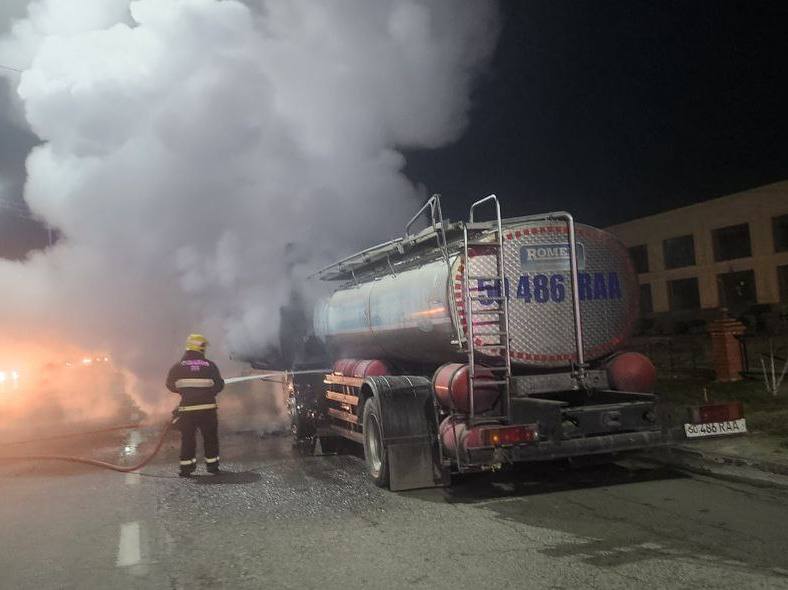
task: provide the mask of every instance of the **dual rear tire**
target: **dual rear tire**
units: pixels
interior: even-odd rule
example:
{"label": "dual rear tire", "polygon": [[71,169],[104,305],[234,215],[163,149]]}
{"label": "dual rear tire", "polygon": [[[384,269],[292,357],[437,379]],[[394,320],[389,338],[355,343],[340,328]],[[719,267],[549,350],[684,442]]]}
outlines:
{"label": "dual rear tire", "polygon": [[[376,485],[383,487],[387,487],[389,483],[389,466],[387,449],[384,444],[380,406],[377,397],[369,397],[364,405],[362,416],[363,436],[363,444],[366,467],[367,472]],[[347,450],[348,441],[340,436],[323,435],[319,437],[322,454],[341,454]]]}
{"label": "dual rear tire", "polygon": [[362,422],[363,426],[364,450],[367,471],[375,484],[381,487],[386,487],[389,483],[389,469],[388,454],[384,442],[380,406],[377,397],[371,396],[367,400],[364,406]]}

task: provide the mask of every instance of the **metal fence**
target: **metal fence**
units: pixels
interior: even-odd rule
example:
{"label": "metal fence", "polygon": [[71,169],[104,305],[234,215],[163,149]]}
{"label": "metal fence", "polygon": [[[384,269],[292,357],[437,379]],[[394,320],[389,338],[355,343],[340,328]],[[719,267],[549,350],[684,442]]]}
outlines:
{"label": "metal fence", "polygon": [[711,342],[707,333],[697,335],[655,336],[633,338],[627,348],[641,353],[649,357],[660,373],[677,374],[694,374],[706,376],[713,374],[713,367],[711,357]]}
{"label": "metal fence", "polygon": [[[699,376],[713,378],[714,372],[711,350],[711,340],[708,334],[694,334],[692,335],[658,336],[643,336],[634,338],[627,348],[642,353],[650,358],[660,373],[675,375]],[[744,374],[748,378],[763,379],[762,360],[769,371],[771,362],[770,357],[773,352],[778,374],[788,357],[788,335],[772,336],[768,335],[744,334],[739,340],[743,356]]]}
{"label": "metal fence", "polygon": [[744,372],[746,376],[760,379],[763,378],[763,367],[770,373],[773,356],[775,368],[779,374],[788,356],[788,335],[773,336],[769,335],[759,336],[746,334],[740,338],[744,361]]}

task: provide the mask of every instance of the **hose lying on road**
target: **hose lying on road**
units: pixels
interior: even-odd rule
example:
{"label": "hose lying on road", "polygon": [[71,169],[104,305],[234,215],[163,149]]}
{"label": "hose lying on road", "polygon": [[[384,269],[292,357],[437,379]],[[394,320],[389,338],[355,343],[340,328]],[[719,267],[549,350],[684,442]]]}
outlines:
{"label": "hose lying on road", "polygon": [[[177,417],[165,423],[154,449],[149,455],[136,465],[128,466],[121,466],[98,460],[74,456],[56,455],[0,455],[0,462],[9,461],[26,461],[49,460],[62,461],[90,465],[125,473],[139,470],[149,463],[158,453],[163,445],[165,436],[177,421]],[[254,375],[225,379],[225,384],[230,384],[247,381],[257,380],[284,383],[284,381],[276,379],[280,374],[275,373],[270,374]],[[93,434],[135,427],[135,425],[126,425],[92,432],[79,433],[83,435]],[[292,372],[289,374],[309,374],[326,372],[330,369],[321,369]],[[15,444],[23,444],[29,442],[40,442],[47,439],[38,439],[34,441],[19,441],[0,445],[5,446]],[[64,435],[51,438],[61,438],[74,435]]]}
{"label": "hose lying on road", "polygon": [[76,432],[46,437],[6,442],[0,443],[0,448],[4,447],[44,442],[69,438],[81,437],[112,432],[116,431],[133,429],[142,426],[142,423],[136,423],[128,424],[104,428],[90,431]]}
{"label": "hose lying on road", "polygon": [[84,464],[112,470],[124,473],[139,470],[149,463],[158,453],[163,445],[166,435],[178,418],[174,420],[168,420],[161,432],[154,448],[150,454],[137,464],[129,466],[123,466],[88,458],[62,455],[19,455],[13,456],[0,454],[0,462],[9,461],[27,461],[50,460],[61,461]]}

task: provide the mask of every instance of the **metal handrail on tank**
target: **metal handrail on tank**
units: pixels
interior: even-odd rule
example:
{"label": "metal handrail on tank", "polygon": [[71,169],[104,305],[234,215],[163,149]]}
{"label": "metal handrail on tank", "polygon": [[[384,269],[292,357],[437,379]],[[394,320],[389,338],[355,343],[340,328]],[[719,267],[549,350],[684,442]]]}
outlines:
{"label": "metal handrail on tank", "polygon": [[431,216],[431,226],[435,233],[438,246],[448,264],[449,259],[447,243],[439,194],[433,194],[408,222],[405,227],[405,235],[402,241],[406,241],[411,235],[409,232],[411,227],[418,219],[425,210],[429,207]]}
{"label": "metal handrail on tank", "polygon": [[344,264],[356,258],[365,256],[366,254],[398,244],[402,242],[403,238],[399,237],[368,248],[341,259],[318,270],[307,277],[310,279],[321,275],[326,271],[336,267],[340,267]]}
{"label": "metal handrail on tank", "polygon": [[[324,280],[334,280],[340,278],[351,278],[354,270],[376,262],[381,262],[387,265],[392,274],[396,274],[389,256],[393,253],[404,254],[406,249],[427,240],[435,239],[442,257],[449,265],[450,257],[448,249],[447,226],[453,226],[443,218],[439,194],[434,194],[406,224],[404,235],[370,247],[345,257],[322,268],[311,274],[308,278],[320,277]],[[420,216],[428,207],[430,210],[431,224],[416,234],[410,234],[410,229]],[[326,276],[329,271],[334,271],[333,276]],[[342,277],[342,273],[348,276],[348,272],[350,276]]]}
{"label": "metal handrail on tank", "polygon": [[586,365],[584,355],[582,320],[580,305],[575,223],[571,213],[564,211],[556,211],[547,213],[507,219],[507,224],[513,224],[531,221],[555,220],[564,221],[567,225],[570,250],[570,273],[572,292],[574,325],[577,360],[577,377],[582,385],[586,371]]}
{"label": "metal handrail on tank", "polygon": [[585,378],[585,366],[582,322],[579,297],[579,287],[577,261],[576,240],[575,228],[573,216],[567,212],[562,212],[561,215],[566,221],[568,226],[568,233],[570,245],[570,273],[572,282],[573,304],[573,311],[575,323],[575,334],[578,368],[578,376],[581,381]]}
{"label": "metal handrail on tank", "polygon": [[[404,242],[410,236],[409,232],[410,228],[424,211],[430,206],[432,228],[435,232],[438,245],[447,266],[449,277],[451,274],[451,262],[449,254],[444,221],[440,201],[440,194],[436,193],[418,210],[405,226],[405,233]],[[463,336],[458,316],[454,322],[458,345],[462,345]],[[393,274],[393,267],[391,269]]]}
{"label": "metal handrail on tank", "polygon": [[501,229],[501,218],[500,205],[496,195],[492,194],[473,203],[470,208],[469,221],[472,225],[474,222],[474,211],[476,207],[489,201],[494,201],[496,209],[496,220],[498,224],[498,228]]}
{"label": "metal handrail on tank", "polygon": [[[463,286],[465,305],[465,319],[467,326],[467,338],[469,366],[468,376],[469,382],[469,408],[472,420],[474,409],[473,382],[474,350],[473,323],[472,312],[472,301],[470,295],[470,288],[468,264],[469,260],[468,235],[468,230],[467,225],[463,225],[463,251],[464,259]],[[459,448],[459,440],[457,436],[456,427],[454,416],[455,414],[453,401],[453,397],[449,391],[449,398],[452,408],[452,414],[451,423],[454,439],[455,452],[457,463],[457,469],[462,472],[462,465],[460,461]]]}
{"label": "metal handrail on tank", "polygon": [[504,403],[505,409],[505,416],[507,420],[511,417],[510,398],[511,363],[509,316],[508,301],[505,291],[506,276],[504,262],[502,222],[500,204],[496,195],[492,194],[473,203],[470,209],[469,222],[464,228],[464,251],[466,266],[463,278],[466,300],[466,319],[468,326],[469,389],[469,420],[473,422],[475,415],[474,393],[475,387],[475,356],[473,330],[473,317],[472,300],[470,296],[470,278],[468,243],[468,225],[474,224],[474,210],[479,206],[487,202],[493,202],[495,206],[495,228],[497,232],[498,265],[499,301],[502,305],[503,317],[503,333],[498,335],[503,338],[503,343],[506,375],[504,387],[505,397]]}

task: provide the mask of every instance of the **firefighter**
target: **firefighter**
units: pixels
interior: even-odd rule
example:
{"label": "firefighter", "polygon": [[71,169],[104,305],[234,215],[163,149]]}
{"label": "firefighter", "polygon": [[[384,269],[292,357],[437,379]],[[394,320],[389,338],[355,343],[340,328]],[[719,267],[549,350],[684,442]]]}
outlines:
{"label": "firefighter", "polygon": [[180,394],[181,400],[177,411],[178,424],[181,431],[180,476],[188,477],[196,470],[196,430],[200,430],[202,434],[206,469],[211,474],[219,474],[219,452],[217,406],[215,396],[224,388],[224,382],[216,365],[204,356],[208,341],[202,334],[191,334],[186,341],[186,350],[181,360],[170,369],[165,385],[171,392]]}

